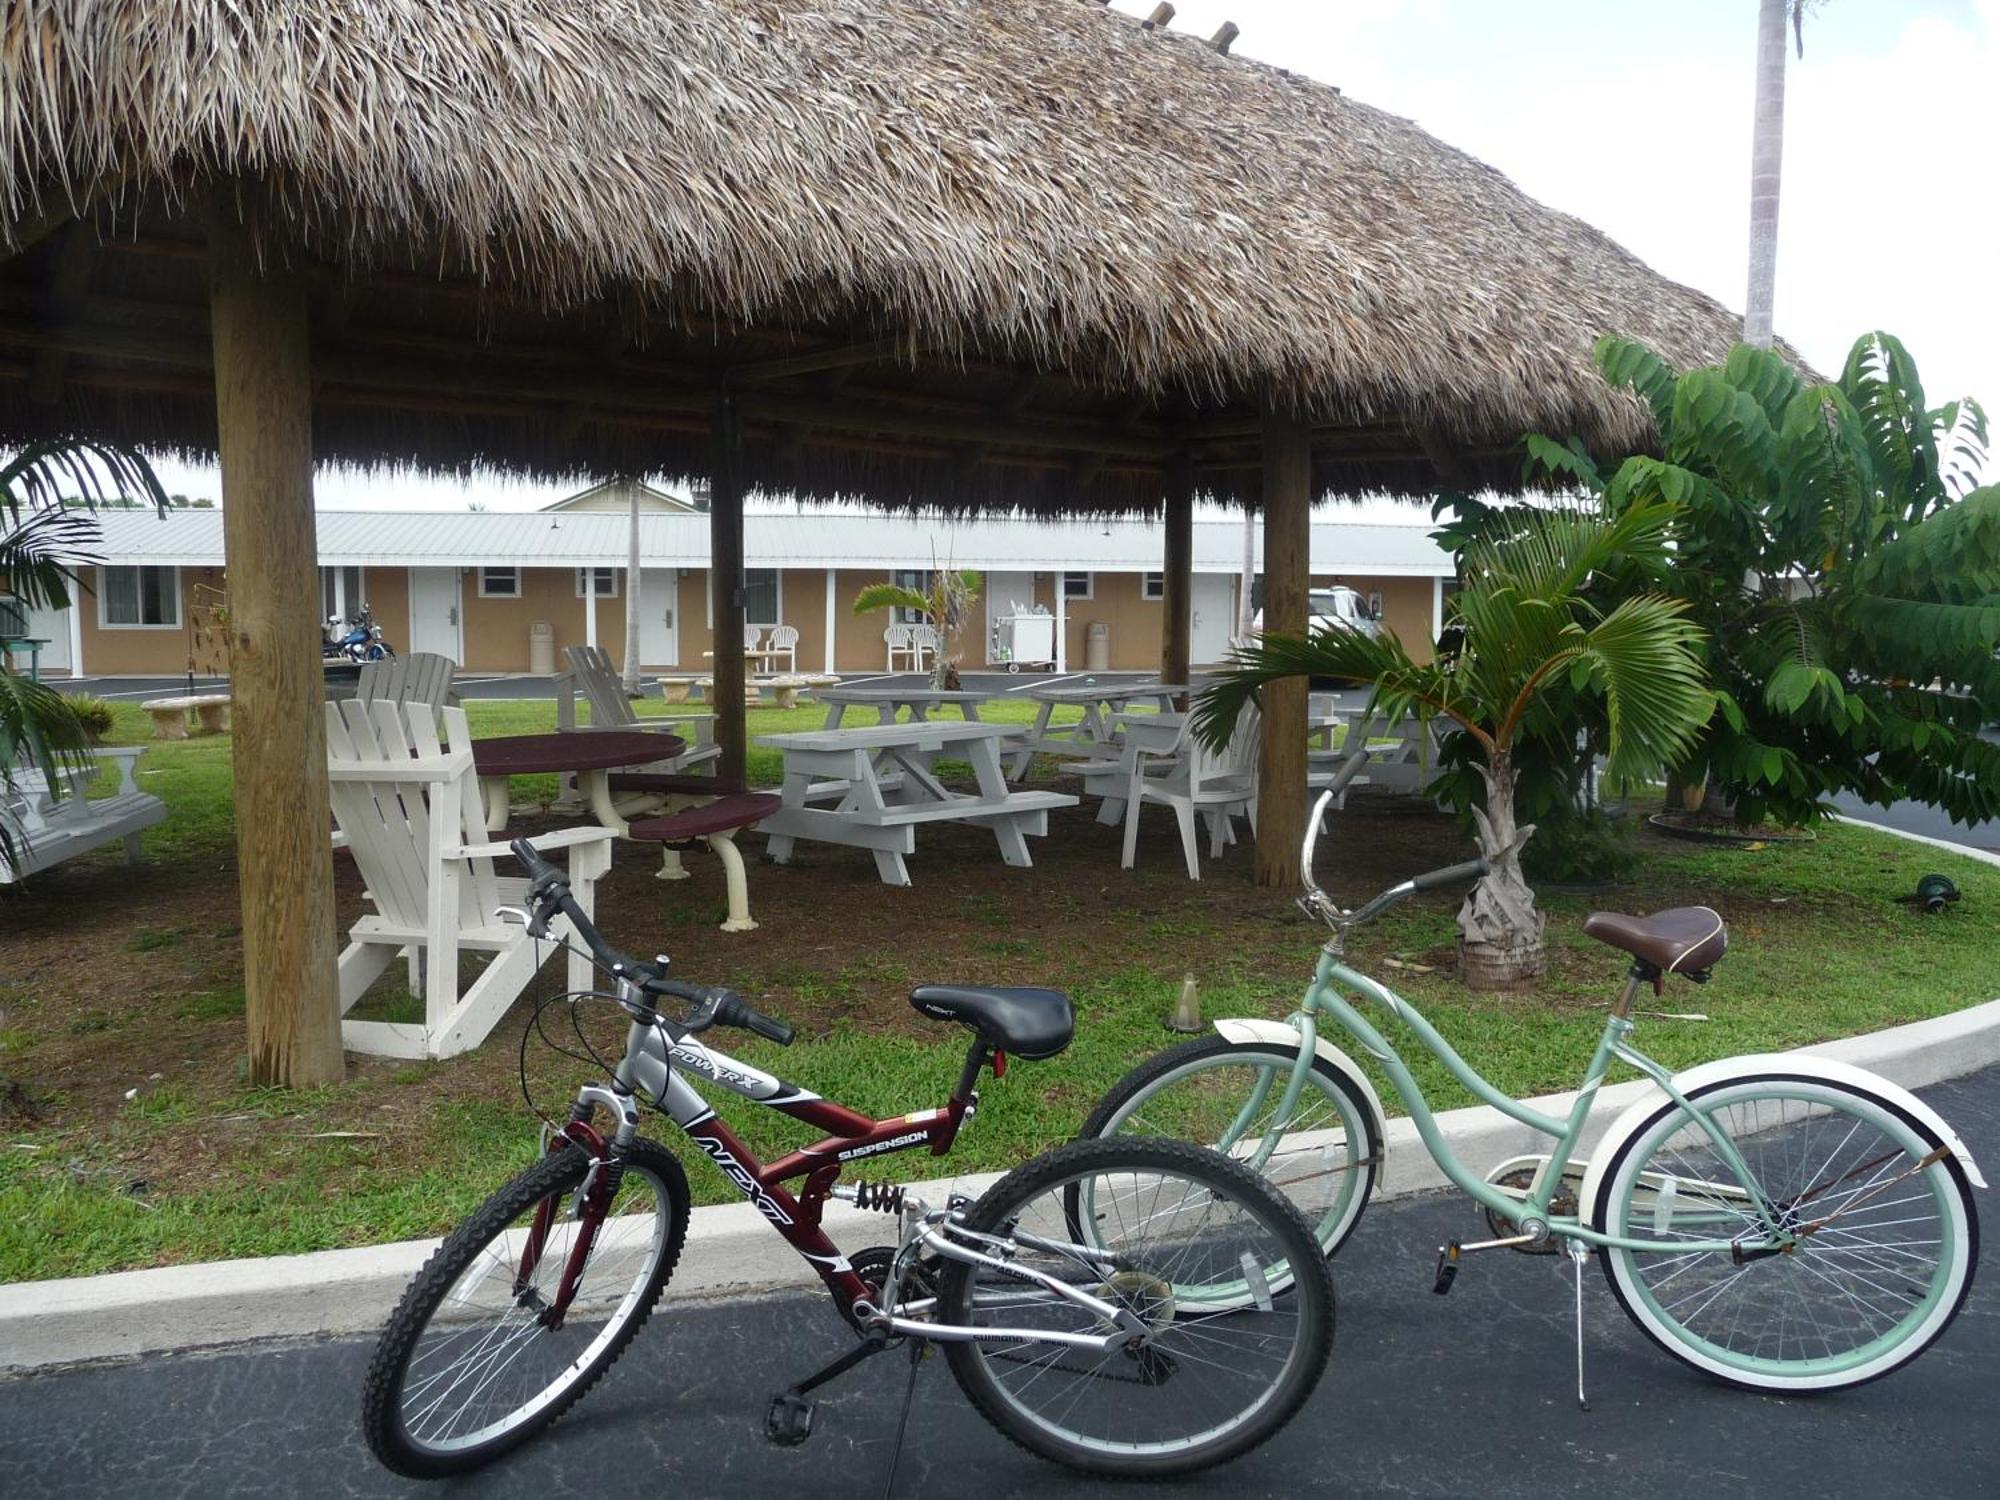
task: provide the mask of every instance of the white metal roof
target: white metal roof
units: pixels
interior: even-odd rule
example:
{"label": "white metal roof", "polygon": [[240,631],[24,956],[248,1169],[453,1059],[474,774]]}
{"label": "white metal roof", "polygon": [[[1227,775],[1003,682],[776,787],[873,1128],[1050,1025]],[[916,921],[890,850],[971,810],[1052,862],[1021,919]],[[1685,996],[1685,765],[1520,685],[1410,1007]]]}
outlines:
{"label": "white metal roof", "polygon": [[[1130,519],[1068,522],[809,512],[756,513],[745,517],[745,564],[752,567],[879,569],[927,567],[936,562],[983,571],[1153,571],[1162,565],[1163,532],[1157,523]],[[325,566],[622,566],[627,559],[628,517],[615,513],[318,511],[318,555]],[[1311,572],[1316,575],[1451,576],[1451,560],[1421,526],[1316,522],[1311,527]],[[219,567],[224,559],[222,511],[185,509],[160,517],[151,511],[100,511],[103,542],[93,550],[110,563]],[[641,514],[641,556],[649,566],[707,567],[709,526],[707,515]],[[1242,526],[1233,520],[1194,522],[1194,570],[1234,574],[1241,569]]]}

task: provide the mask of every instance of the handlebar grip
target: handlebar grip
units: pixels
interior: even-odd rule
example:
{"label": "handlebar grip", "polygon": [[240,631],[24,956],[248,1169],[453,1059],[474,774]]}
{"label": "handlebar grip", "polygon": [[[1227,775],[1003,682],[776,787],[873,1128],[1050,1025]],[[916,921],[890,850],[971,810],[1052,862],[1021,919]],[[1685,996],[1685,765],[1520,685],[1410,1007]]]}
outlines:
{"label": "handlebar grip", "polygon": [[790,1046],[795,1036],[794,1029],[788,1024],[754,1010],[734,991],[722,990],[717,1008],[717,1019],[724,1024],[748,1030],[784,1046]]}
{"label": "handlebar grip", "polygon": [[1488,863],[1482,858],[1429,872],[1414,878],[1411,884],[1415,892],[1422,892],[1484,876],[1489,872]]}
{"label": "handlebar grip", "polygon": [[529,873],[531,880],[540,881],[552,876],[558,879],[564,878],[561,870],[540,853],[526,837],[514,839],[509,846],[510,851]]}

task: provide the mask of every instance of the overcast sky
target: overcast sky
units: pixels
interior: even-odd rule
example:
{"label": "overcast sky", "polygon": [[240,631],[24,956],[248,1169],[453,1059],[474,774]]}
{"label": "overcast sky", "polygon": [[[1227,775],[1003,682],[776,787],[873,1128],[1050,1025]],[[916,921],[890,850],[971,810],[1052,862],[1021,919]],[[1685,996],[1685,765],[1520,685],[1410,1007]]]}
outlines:
{"label": "overcast sky", "polygon": [[[1356,98],[1401,115],[1505,172],[1535,198],[1593,223],[1665,274],[1740,308],[1744,302],[1756,0],[1184,0],[1172,25],[1207,37],[1226,19],[1243,28],[1235,50],[1335,84]],[[1919,363],[1930,403],[1969,393],[2000,409],[2000,312],[1995,297],[2000,221],[1993,185],[2000,138],[2000,0],[1830,0],[1806,19],[1805,56],[1789,63],[1775,327],[1823,372],[1836,373],[1856,336],[1879,327],[1901,336]],[[527,509],[548,502],[567,488],[328,472],[317,487],[321,507]],[[164,467],[169,490],[215,495],[220,490],[212,470]],[[1119,10],[1148,14],[1154,0],[1113,0]]]}

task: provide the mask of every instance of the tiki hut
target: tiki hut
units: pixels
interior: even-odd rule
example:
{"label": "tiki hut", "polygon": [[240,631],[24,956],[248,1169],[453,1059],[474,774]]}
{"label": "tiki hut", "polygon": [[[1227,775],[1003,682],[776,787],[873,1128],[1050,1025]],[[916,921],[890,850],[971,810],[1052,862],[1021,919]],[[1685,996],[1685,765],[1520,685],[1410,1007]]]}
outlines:
{"label": "tiki hut", "polygon": [[[1316,492],[1369,488],[1409,494],[1516,479],[1523,431],[1574,432],[1604,451],[1649,442],[1648,412],[1595,377],[1588,351],[1606,331],[1638,336],[1678,362],[1715,358],[1733,338],[1735,317],[1408,123],[1314,82],[1082,0],[0,0],[0,443],[80,431],[221,459],[235,639],[236,748],[253,1062],[260,1076],[307,1080],[339,1072],[329,867],[310,809],[327,805],[314,650],[312,464],[398,460],[450,471],[480,463],[540,475],[670,472],[712,477],[715,570],[739,569],[744,488],[962,509],[1167,513],[1167,673],[1186,670],[1187,518],[1196,491],[1263,507],[1272,628],[1303,627],[1306,508]],[[1289,883],[1303,811],[1303,691],[1272,695],[1258,853],[1260,879]],[[740,661],[716,660],[727,752],[741,765]],[[741,620],[740,591],[716,597],[717,639]]]}

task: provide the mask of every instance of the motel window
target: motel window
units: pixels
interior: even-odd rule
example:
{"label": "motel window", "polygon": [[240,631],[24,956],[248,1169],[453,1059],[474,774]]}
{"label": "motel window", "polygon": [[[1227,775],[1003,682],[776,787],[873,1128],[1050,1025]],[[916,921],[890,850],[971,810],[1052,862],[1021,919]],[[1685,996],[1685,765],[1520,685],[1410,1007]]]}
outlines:
{"label": "motel window", "polygon": [[590,569],[577,568],[575,576],[575,591],[578,598],[584,597],[587,575],[591,578],[596,596],[601,599],[619,597],[619,569],[612,567],[598,567]]}
{"label": "motel window", "polygon": [[746,568],[744,572],[744,601],[746,625],[770,626],[781,623],[778,570]]}
{"label": "motel window", "polygon": [[[898,587],[905,588],[928,597],[931,589],[932,578],[929,570],[897,570],[892,573],[892,582]],[[892,613],[892,619],[900,623],[913,624],[926,622],[929,618],[928,612],[896,606]]]}
{"label": "motel window", "polygon": [[180,623],[178,574],[175,568],[152,566],[108,566],[103,569],[103,586],[101,595],[102,625],[111,628],[177,628]]}
{"label": "motel window", "polygon": [[1142,598],[1151,601],[1163,601],[1165,594],[1165,576],[1163,572],[1148,572],[1143,575],[1142,590]]}
{"label": "motel window", "polygon": [[479,595],[483,598],[518,598],[521,594],[519,569],[515,567],[482,567],[479,574]]}
{"label": "motel window", "polygon": [[1086,571],[1069,571],[1062,574],[1064,598],[1071,600],[1090,600],[1093,596],[1093,574]]}

